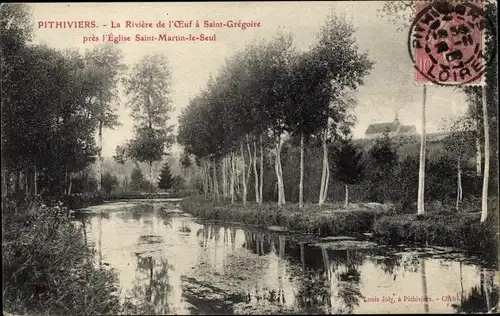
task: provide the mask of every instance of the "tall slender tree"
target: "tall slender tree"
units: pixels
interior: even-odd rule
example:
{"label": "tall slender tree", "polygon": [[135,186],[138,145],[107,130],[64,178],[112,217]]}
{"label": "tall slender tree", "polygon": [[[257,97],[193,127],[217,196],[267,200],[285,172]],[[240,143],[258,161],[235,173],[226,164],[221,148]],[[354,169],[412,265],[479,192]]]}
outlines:
{"label": "tall slender tree", "polygon": [[86,51],[85,56],[85,64],[97,74],[92,82],[95,87],[95,94],[90,99],[93,109],[92,117],[97,121],[98,131],[98,143],[97,176],[98,192],[101,187],[102,165],[103,128],[108,128],[112,129],[120,125],[116,111],[118,107],[118,85],[122,72],[127,68],[122,62],[122,51],[115,44],[103,44],[95,47]]}
{"label": "tall slender tree", "polygon": [[151,185],[150,191],[154,182],[152,165],[154,161],[159,161],[170,147],[174,140],[172,132],[173,126],[168,125],[169,115],[172,108],[169,93],[170,95],[171,74],[168,67],[167,59],[164,55],[158,54],[144,56],[134,67],[128,77],[123,80],[126,93],[129,98],[128,105],[131,110],[131,115],[135,122],[135,137],[129,145],[131,156],[140,161],[146,161],[149,165],[149,176]]}

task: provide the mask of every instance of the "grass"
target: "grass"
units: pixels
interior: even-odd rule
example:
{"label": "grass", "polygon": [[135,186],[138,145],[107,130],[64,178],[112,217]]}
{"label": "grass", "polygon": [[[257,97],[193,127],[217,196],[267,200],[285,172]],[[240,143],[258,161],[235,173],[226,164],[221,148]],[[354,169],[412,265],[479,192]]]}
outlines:
{"label": "grass", "polygon": [[200,196],[193,196],[184,199],[180,204],[183,211],[204,219],[228,222],[237,222],[265,227],[274,226],[282,226],[291,231],[313,234],[317,236],[358,236],[364,232],[372,232],[379,242],[391,244],[419,244],[423,245],[457,247],[465,250],[478,252],[496,259],[498,235],[498,204],[494,199],[490,204],[489,217],[485,223],[480,223],[480,213],[458,212],[441,204],[429,203],[428,212],[422,216],[411,214],[403,214],[399,211],[377,207],[373,208],[366,207],[370,204],[357,204],[350,207],[346,210],[342,210],[343,206],[335,204],[328,204],[321,206],[310,204],[301,209],[296,205],[287,205],[279,207],[274,203],[265,203],[261,205],[249,202],[245,207],[240,203],[232,205],[226,202],[215,203]]}
{"label": "grass", "polygon": [[496,256],[498,240],[498,205],[494,200],[490,205],[488,217],[486,223],[480,223],[480,214],[476,212],[472,213],[447,211],[431,212],[422,215],[412,214],[405,214],[379,217],[374,223],[373,230],[375,236],[384,242],[392,244],[399,244],[404,243],[455,247],[470,251],[477,252],[482,256],[491,257],[491,259],[496,260]]}
{"label": "grass", "polygon": [[362,205],[352,205],[350,211],[343,210],[339,205],[331,204],[320,206],[312,204],[300,208],[296,205],[287,205],[279,207],[274,203],[265,203],[261,205],[254,203],[248,203],[245,207],[241,204],[217,203],[207,200],[200,196],[192,196],[184,199],[180,204],[183,211],[204,219],[228,222],[238,222],[265,227],[274,226],[281,226],[291,231],[314,234],[318,236],[343,235],[355,236],[367,231],[371,230],[376,217],[380,216],[384,213],[381,208],[372,208]]}
{"label": "grass", "polygon": [[112,271],[99,268],[94,264],[94,253],[85,243],[82,230],[72,221],[66,208],[61,206],[45,207],[38,202],[31,204],[29,210],[19,210],[15,203],[6,203],[3,209],[3,238],[2,245],[3,267],[3,292],[4,310],[20,315],[92,315],[117,314],[121,307],[117,296],[116,276]]}

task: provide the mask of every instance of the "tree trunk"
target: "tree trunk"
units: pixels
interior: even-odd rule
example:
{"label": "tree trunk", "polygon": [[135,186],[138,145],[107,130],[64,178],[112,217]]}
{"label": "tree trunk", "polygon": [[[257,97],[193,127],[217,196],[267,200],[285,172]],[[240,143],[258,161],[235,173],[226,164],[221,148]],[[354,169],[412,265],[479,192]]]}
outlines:
{"label": "tree trunk", "polygon": [[255,184],[254,188],[255,192],[255,199],[256,203],[260,203],[259,194],[259,176],[257,170],[257,150],[255,138],[254,136],[253,143],[253,162],[254,180]]}
{"label": "tree trunk", "polygon": [[322,173],[321,186],[320,190],[319,205],[321,205],[325,203],[327,196],[328,192],[329,176],[329,171],[328,150],[326,138],[326,135],[323,136],[322,143],[323,150]]}
{"label": "tree trunk", "polygon": [[264,159],[263,152],[263,137],[261,133],[260,138],[260,176],[259,199],[259,203],[263,203],[263,163]]}
{"label": "tree trunk", "polygon": [[[8,196],[9,195],[10,187],[10,175],[8,171],[4,169],[2,169],[2,197]],[[3,210],[3,207],[2,208]]]}
{"label": "tree trunk", "polygon": [[231,166],[231,170],[230,175],[231,173],[230,182],[230,190],[231,200],[231,204],[234,204],[235,202],[235,163],[234,154],[231,154],[231,158],[230,162]]}
{"label": "tree trunk", "polygon": [[97,190],[99,193],[102,189],[102,147],[103,145],[102,138],[103,122],[101,121],[99,122],[98,139],[98,149],[97,170],[96,174],[97,186]]}
{"label": "tree trunk", "polygon": [[67,195],[71,195],[72,189],[72,174],[73,173],[69,172],[69,182]]}
{"label": "tree trunk", "polygon": [[219,189],[216,165],[217,165],[217,162],[215,156],[214,158],[214,163],[213,174],[214,188],[215,196],[215,200],[218,201],[219,199],[220,194]]}
{"label": "tree trunk", "polygon": [[227,189],[226,172],[226,158],[225,156],[222,160],[222,172],[223,190],[223,199],[226,200],[227,196]]}
{"label": "tree trunk", "polygon": [[150,193],[153,193],[153,182],[154,184],[153,175],[153,170],[152,166],[153,162],[151,160],[149,164],[149,170],[150,168],[149,172],[150,174],[149,173],[150,179]]}
{"label": "tree trunk", "polygon": [[281,151],[282,145],[280,141],[279,148],[279,152],[278,150],[279,156],[278,162],[280,177],[281,190],[282,200],[282,204],[285,205],[286,203],[285,193],[284,188],[284,183],[282,167],[281,158]]}
{"label": "tree trunk", "polygon": [[280,166],[279,161],[280,163],[280,140],[279,137],[276,146],[275,168],[276,175],[277,177],[278,197],[278,205],[283,205],[283,197],[281,187],[281,181]]}
{"label": "tree trunk", "polygon": [[426,116],[426,87],[424,84],[423,91],[422,118],[421,147],[420,145],[419,179],[418,187],[417,208],[417,214],[424,214],[425,211],[424,206],[424,201],[425,179],[425,169],[426,147],[426,120],[425,122]]}
{"label": "tree trunk", "polygon": [[345,184],[345,199],[344,206],[346,207],[348,206],[349,196],[348,184]]}
{"label": "tree trunk", "polygon": [[490,152],[489,135],[489,125],[488,118],[487,105],[486,86],[482,85],[482,102],[483,108],[484,142],[484,156],[485,160],[484,165],[484,172],[483,181],[482,198],[481,217],[480,221],[481,223],[485,222],[487,218],[488,208],[488,195],[489,173]]}
{"label": "tree trunk", "polygon": [[249,162],[246,177],[247,184],[249,187],[250,183],[250,178],[252,166],[252,157],[250,145],[248,134],[246,136],[246,141],[247,149],[249,157]]}
{"label": "tree trunk", "polygon": [[235,180],[237,196],[240,197],[241,197],[241,193],[240,178],[239,176],[240,172],[240,162],[237,156],[235,156]]}
{"label": "tree trunk", "polygon": [[324,204],[327,200],[328,196],[329,178],[330,180],[329,174],[330,176],[329,170],[329,166],[328,153],[326,143],[325,145],[325,149],[326,165],[326,169],[325,186],[324,191],[323,202]]}
{"label": "tree trunk", "polygon": [[299,191],[299,208],[301,208],[304,206],[303,189],[304,168],[304,134],[302,130],[301,132],[300,145],[300,172]]}
{"label": "tree trunk", "polygon": [[323,204],[323,200],[325,185],[326,169],[324,160],[324,156],[323,158],[322,167],[322,173],[320,183],[320,191],[318,200],[318,204],[321,205]]}
{"label": "tree trunk", "polygon": [[208,196],[208,187],[206,174],[206,170],[205,165],[203,161],[201,161],[201,166],[200,171],[203,184],[203,189],[204,197],[207,198]]}
{"label": "tree trunk", "polygon": [[34,168],[33,180],[34,190],[34,195],[37,195],[38,194],[37,179],[38,175],[37,171],[37,167],[35,165]]}
{"label": "tree trunk", "polygon": [[247,197],[247,191],[245,175],[245,161],[244,156],[243,141],[240,142],[240,146],[242,161],[242,166],[243,168],[242,173],[242,177],[243,195],[242,197],[243,205],[246,205]]}
{"label": "tree trunk", "polygon": [[457,211],[459,210],[461,199],[462,201],[462,189],[461,172],[460,159],[459,157],[457,164],[457,194],[456,207]]}
{"label": "tree trunk", "polygon": [[214,194],[214,191],[212,179],[210,175],[211,165],[210,166],[210,161],[207,159],[206,163],[207,167],[207,172],[206,170],[207,177],[207,181],[209,192],[210,193]]}
{"label": "tree trunk", "polygon": [[477,176],[481,176],[482,174],[482,167],[481,169],[482,160],[481,145],[479,133],[480,126],[478,117],[477,119],[476,117],[476,134],[477,132],[476,139],[476,172]]}

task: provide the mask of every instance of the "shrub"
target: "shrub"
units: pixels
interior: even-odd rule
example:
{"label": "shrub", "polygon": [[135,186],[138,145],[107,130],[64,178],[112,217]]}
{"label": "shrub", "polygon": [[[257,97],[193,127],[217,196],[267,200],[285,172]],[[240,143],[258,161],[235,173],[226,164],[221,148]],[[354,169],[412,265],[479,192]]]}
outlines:
{"label": "shrub", "polygon": [[85,244],[82,232],[71,220],[68,210],[62,206],[48,207],[36,203],[32,204],[31,212],[20,213],[12,203],[7,203],[4,213],[4,237],[2,245],[4,285],[3,289],[4,309],[17,314],[39,314],[62,315],[93,314],[116,314],[120,307],[117,295],[114,296],[116,276],[112,271],[95,268],[93,254]]}
{"label": "shrub", "polygon": [[117,177],[109,172],[107,172],[102,175],[101,180],[102,188],[105,193],[108,194],[115,190],[119,187],[119,181]]}
{"label": "shrub", "polygon": [[393,244],[412,243],[425,244],[439,246],[448,246],[460,248],[475,252],[489,260],[496,260],[498,223],[497,202],[492,201],[489,212],[487,221],[484,223],[480,223],[480,213],[457,212],[453,210],[441,209],[435,210],[421,215],[411,214],[392,216],[383,216],[375,220],[373,227],[374,234],[383,242],[387,242]]}

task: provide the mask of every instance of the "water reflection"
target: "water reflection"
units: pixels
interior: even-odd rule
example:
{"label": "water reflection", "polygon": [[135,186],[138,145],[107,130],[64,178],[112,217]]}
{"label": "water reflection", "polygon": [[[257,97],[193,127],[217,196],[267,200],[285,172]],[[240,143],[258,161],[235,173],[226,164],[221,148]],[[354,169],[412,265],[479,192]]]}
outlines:
{"label": "water reflection", "polygon": [[123,294],[122,299],[129,302],[128,313],[135,314],[221,314],[242,313],[250,314],[265,313],[275,314],[306,313],[446,313],[455,312],[466,313],[492,311],[499,303],[499,291],[493,271],[477,264],[462,262],[461,258],[443,259],[421,256],[418,252],[384,247],[369,249],[331,249],[326,246],[314,247],[292,236],[211,223],[197,223],[194,219],[177,215],[169,211],[167,206],[145,205],[126,211],[109,212],[108,216],[92,216],[82,222],[88,242],[97,248],[98,256],[117,270]]}
{"label": "water reflection", "polygon": [[171,312],[169,308],[168,297],[171,290],[171,286],[169,282],[169,270],[173,269],[172,265],[169,265],[167,260],[160,257],[155,258],[150,253],[149,255],[137,254],[137,263],[136,276],[132,289],[129,293],[129,307],[128,312],[136,314],[167,314]]}

